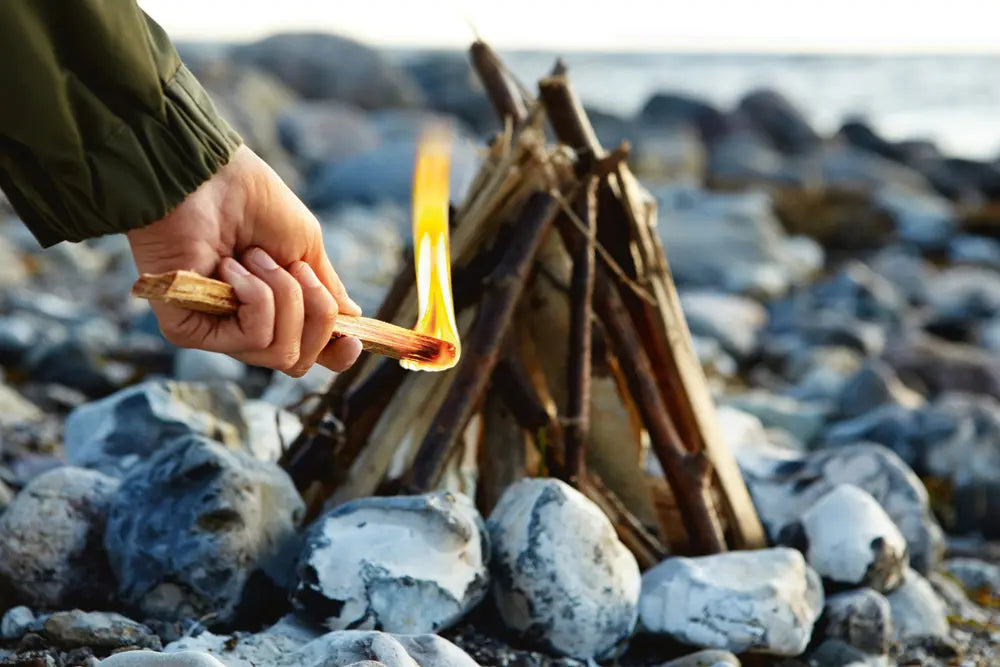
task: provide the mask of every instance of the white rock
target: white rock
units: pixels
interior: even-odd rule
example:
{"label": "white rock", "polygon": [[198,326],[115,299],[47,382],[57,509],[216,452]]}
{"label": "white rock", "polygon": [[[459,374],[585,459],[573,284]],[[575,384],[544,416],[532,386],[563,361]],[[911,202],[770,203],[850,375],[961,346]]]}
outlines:
{"label": "white rock", "polygon": [[809,642],[813,627],[822,610],[824,598],[820,578],[807,564],[799,552],[784,547],[754,551],[732,552],[696,558],[671,558],[643,574],[640,608],[640,625],[649,632],[668,635],[677,640],[697,646],[724,649],[739,653],[747,651],[793,656],[802,653]]}
{"label": "white rock", "polygon": [[551,479],[524,479],[508,486],[487,522],[492,543],[493,597],[503,622],[512,631],[557,653],[581,659],[599,658],[611,655],[631,636],[635,626],[641,581],[637,563],[629,550],[619,541],[611,524],[601,510],[583,495],[560,481]]}
{"label": "white rock", "polygon": [[191,651],[185,651],[173,653],[162,653],[146,650],[136,650],[117,653],[97,663],[101,667],[226,667],[226,665],[211,655],[203,652]]}
{"label": "white rock", "polygon": [[688,290],[680,294],[682,308],[693,335],[709,336],[719,341],[728,352],[742,358],[752,354],[756,348],[758,335],[768,322],[767,311],[760,303],[750,298],[706,290]]}
{"label": "white rock", "polygon": [[293,413],[262,400],[250,399],[243,404],[243,416],[248,428],[248,443],[251,453],[259,460],[277,462],[287,447],[292,443],[302,430],[302,420]]}
{"label": "white rock", "polygon": [[901,586],[887,596],[891,608],[894,633],[894,638],[898,640],[914,637],[947,637],[949,628],[947,618],[947,610],[943,602],[937,595],[928,581],[914,570],[908,568]]}
{"label": "white rock", "polygon": [[29,629],[36,619],[31,609],[25,606],[16,606],[6,611],[6,612],[0,620],[0,639],[7,640],[16,640],[21,638]]}
{"label": "white rock", "polygon": [[839,639],[867,654],[882,655],[887,653],[892,635],[891,607],[885,596],[869,588],[862,588],[841,593],[827,597],[822,619],[823,637],[827,639]]}
{"label": "white rock", "polygon": [[302,640],[275,633],[243,634],[232,636],[214,634],[206,631],[195,637],[185,637],[169,644],[164,648],[165,652],[171,655],[194,653],[211,656],[227,667],[253,667],[267,665],[296,665],[292,658],[304,644]]}
{"label": "white rock", "polygon": [[308,394],[322,392],[332,381],[336,374],[328,369],[316,364],[300,378],[294,378],[282,373],[275,374],[270,383],[261,396],[261,400],[280,407],[289,407],[301,400]]}
{"label": "white rock", "polygon": [[312,527],[298,567],[299,580],[293,595],[293,604],[330,629],[378,629],[405,634],[431,633],[451,626],[483,599],[487,589],[489,548],[483,523],[471,500],[462,494],[444,492],[421,496],[364,498],[347,503],[323,515]]}
{"label": "white rock", "polygon": [[810,565],[823,577],[835,585],[868,586],[880,592],[887,592],[900,585],[907,560],[906,542],[896,525],[871,495],[851,484],[839,484],[805,511],[800,520],[786,527],[779,538],[781,543],[803,549]]}

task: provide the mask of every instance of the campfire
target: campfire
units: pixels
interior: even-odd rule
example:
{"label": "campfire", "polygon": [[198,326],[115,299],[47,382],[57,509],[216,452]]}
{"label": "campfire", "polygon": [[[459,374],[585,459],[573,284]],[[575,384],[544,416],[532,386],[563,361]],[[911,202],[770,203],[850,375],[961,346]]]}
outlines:
{"label": "campfire", "polygon": [[341,376],[307,413],[304,430],[282,459],[315,514],[325,505],[374,494],[413,493],[446,487],[470,493],[486,515],[508,484],[524,476],[553,475],[573,484],[601,507],[644,568],[670,553],[702,554],[765,546],[764,534],[739,471],[717,430],[711,397],[694,351],[657,233],[655,203],[629,171],[627,144],[606,151],[599,143],[560,63],[540,84],[537,98],[518,87],[490,47],[479,41],[470,49],[474,66],[504,127],[493,139],[465,199],[451,210],[451,274],[454,279],[454,314],[433,308],[449,296],[442,188],[446,188],[446,163],[422,156],[415,179],[413,259],[400,271],[374,318],[448,340],[463,345],[456,368],[444,373],[409,373],[395,361],[369,355]]}

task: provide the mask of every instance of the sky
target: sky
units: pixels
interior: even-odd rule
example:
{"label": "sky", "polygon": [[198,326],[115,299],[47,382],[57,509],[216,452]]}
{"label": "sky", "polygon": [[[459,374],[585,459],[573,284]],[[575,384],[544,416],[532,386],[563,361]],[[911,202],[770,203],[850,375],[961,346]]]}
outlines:
{"label": "sky", "polygon": [[139,4],[177,40],[247,41],[279,31],[302,30],[334,32],[382,46],[463,48],[475,37],[472,27],[496,48],[550,50],[844,52],[862,53],[999,52],[1000,0],[432,0],[139,0]]}

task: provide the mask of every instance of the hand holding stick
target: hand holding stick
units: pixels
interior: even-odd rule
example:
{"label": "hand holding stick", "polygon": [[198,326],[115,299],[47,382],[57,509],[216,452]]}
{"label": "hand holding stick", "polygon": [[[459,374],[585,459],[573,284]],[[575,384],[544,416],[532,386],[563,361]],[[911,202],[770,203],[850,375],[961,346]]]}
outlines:
{"label": "hand holding stick", "polygon": [[[143,274],[132,287],[132,294],[138,297],[171,304],[199,312],[224,316],[233,315],[238,311],[239,305],[232,287],[225,282],[205,277],[190,271],[181,270],[160,274]],[[451,343],[415,332],[380,320],[357,316],[339,315],[334,326],[334,337],[348,336],[358,338],[366,351],[395,359],[422,362],[431,362],[445,355],[455,355],[455,348]]]}

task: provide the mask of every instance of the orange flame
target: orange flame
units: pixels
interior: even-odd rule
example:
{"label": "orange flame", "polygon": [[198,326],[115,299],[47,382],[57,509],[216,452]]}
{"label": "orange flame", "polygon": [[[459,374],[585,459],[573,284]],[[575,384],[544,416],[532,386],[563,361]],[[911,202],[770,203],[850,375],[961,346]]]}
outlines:
{"label": "orange flame", "polygon": [[418,149],[413,188],[413,231],[419,314],[414,331],[444,340],[455,347],[452,355],[449,349],[433,362],[401,361],[401,365],[410,370],[442,371],[451,368],[458,362],[461,350],[452,297],[448,218],[450,137],[444,128],[434,128],[423,135]]}

